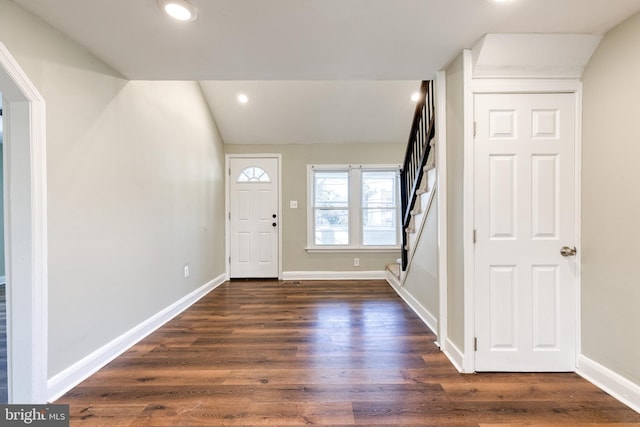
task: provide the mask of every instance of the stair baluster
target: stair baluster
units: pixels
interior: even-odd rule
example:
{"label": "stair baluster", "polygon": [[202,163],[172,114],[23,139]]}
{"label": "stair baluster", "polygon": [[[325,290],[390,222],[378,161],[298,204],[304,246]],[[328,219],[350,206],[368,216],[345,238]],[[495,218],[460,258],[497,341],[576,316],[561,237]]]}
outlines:
{"label": "stair baluster", "polygon": [[435,135],[435,101],[433,91],[433,81],[422,81],[420,89],[421,98],[417,102],[404,161],[400,174],[402,225],[402,271],[406,270],[409,250],[406,230],[410,227],[411,219],[411,212],[414,207],[417,198],[417,194],[431,147],[431,142]]}

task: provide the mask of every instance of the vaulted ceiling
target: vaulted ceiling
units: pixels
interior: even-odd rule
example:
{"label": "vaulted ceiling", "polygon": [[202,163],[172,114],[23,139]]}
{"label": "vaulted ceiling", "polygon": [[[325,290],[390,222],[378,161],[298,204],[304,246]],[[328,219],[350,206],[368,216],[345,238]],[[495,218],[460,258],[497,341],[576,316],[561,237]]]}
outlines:
{"label": "vaulted ceiling", "polygon": [[[408,97],[422,79],[430,79],[464,48],[469,48],[487,33],[567,33],[602,34],[640,10],[640,0],[510,0],[498,3],[492,0],[190,0],[200,14],[194,23],[173,22],[161,12],[156,0],[13,0],[87,49],[128,79],[157,80],[199,80],[226,143],[380,142],[406,142],[413,107]],[[247,94],[250,102],[239,107],[236,96],[240,91]]]}

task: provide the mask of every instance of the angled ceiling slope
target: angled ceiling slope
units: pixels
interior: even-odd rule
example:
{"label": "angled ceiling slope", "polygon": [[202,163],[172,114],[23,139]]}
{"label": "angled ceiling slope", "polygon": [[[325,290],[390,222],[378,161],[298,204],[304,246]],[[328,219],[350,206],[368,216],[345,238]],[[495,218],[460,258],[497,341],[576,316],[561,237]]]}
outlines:
{"label": "angled ceiling slope", "polygon": [[[415,106],[409,97],[420,88],[420,81],[207,81],[200,83],[224,141],[228,144],[299,144],[322,143],[393,143],[406,144]],[[246,104],[238,103],[237,96],[241,93],[250,97]]]}
{"label": "angled ceiling slope", "polygon": [[475,45],[472,50],[473,64],[473,78],[581,78],[586,66],[601,40],[602,35],[574,34],[488,34]]}

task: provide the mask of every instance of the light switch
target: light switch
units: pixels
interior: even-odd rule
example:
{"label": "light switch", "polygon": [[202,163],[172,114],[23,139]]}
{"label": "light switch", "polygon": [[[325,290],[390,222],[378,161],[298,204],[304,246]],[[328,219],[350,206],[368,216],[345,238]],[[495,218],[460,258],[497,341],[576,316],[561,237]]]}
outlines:
{"label": "light switch", "polygon": [[298,202],[294,200],[290,201],[290,208],[293,209],[297,209],[298,205]]}

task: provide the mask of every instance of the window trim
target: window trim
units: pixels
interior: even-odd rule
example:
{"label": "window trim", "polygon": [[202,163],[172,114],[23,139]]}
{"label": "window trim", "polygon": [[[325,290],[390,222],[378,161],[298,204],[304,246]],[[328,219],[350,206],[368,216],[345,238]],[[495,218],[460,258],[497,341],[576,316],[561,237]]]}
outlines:
{"label": "window trim", "polygon": [[[307,238],[305,250],[309,253],[319,253],[380,252],[398,252],[401,247],[401,224],[399,185],[400,164],[307,164]],[[344,171],[349,173],[349,245],[315,245],[315,220],[314,216],[315,210],[314,202],[315,197],[314,175],[315,171],[328,172]],[[394,171],[396,175],[397,188],[395,193],[396,215],[396,245],[362,245],[362,224],[363,220],[362,195],[362,171]]]}

